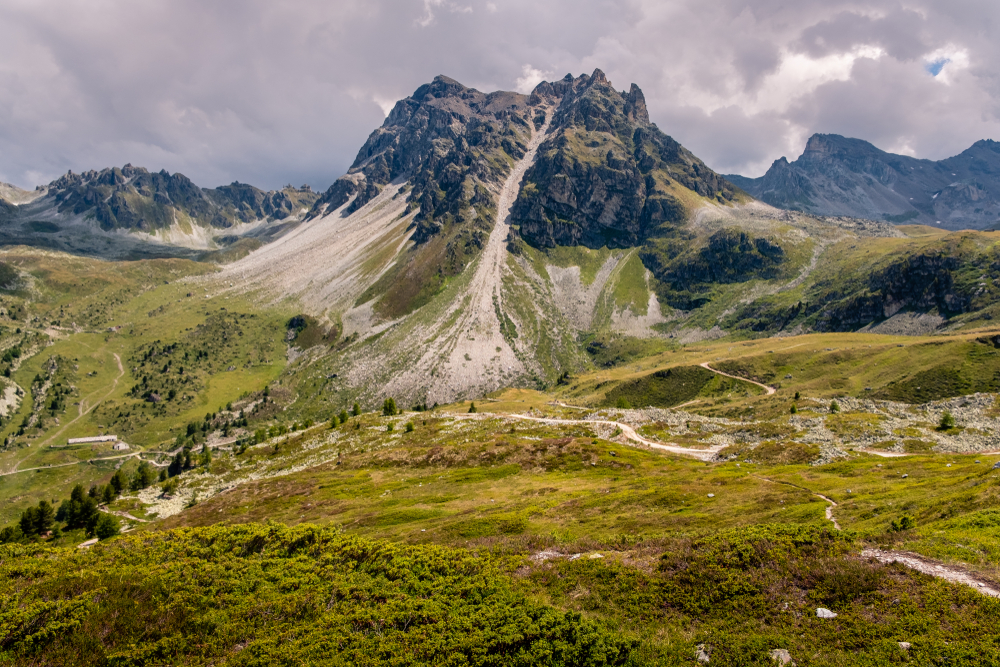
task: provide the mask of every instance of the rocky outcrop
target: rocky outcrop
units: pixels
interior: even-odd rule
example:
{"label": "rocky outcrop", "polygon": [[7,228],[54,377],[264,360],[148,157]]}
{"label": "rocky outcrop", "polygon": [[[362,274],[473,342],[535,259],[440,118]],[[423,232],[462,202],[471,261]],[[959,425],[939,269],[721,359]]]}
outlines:
{"label": "rocky outcrop", "polygon": [[629,92],[617,92],[599,69],[589,76],[567,77],[555,83],[541,83],[532,94],[532,101],[557,105],[551,136],[541,147],[538,161],[525,177],[525,182],[511,215],[521,237],[534,246],[583,245],[590,247],[632,247],[685,220],[689,212],[678,195],[680,190],[690,190],[711,201],[730,202],[738,195],[735,188],[649,121],[644,95],[634,83]]}
{"label": "rocky outcrop", "polygon": [[959,257],[923,253],[904,258],[866,278],[864,289],[845,294],[833,292],[826,295],[827,306],[818,304],[810,309],[819,313],[814,327],[821,331],[849,331],[889,318],[903,310],[912,310],[920,312],[934,311],[944,317],[950,317],[970,310],[971,296],[955,286],[954,272],[960,267]]}
{"label": "rocky outcrop", "polygon": [[755,197],[777,207],[822,215],[848,216],[912,224],[929,224],[948,229],[987,229],[1000,225],[1000,143],[989,140],[979,141],[959,155],[936,162],[887,153],[864,141],[835,135],[816,134],[809,139],[802,155],[792,163],[783,157],[775,161],[763,177],[752,179],[734,175],[726,176],[729,180]]}

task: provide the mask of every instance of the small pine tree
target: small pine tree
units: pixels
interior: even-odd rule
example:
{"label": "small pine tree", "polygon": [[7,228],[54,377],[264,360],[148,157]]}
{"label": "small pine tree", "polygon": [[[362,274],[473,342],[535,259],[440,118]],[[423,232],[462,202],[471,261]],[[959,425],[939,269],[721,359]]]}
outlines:
{"label": "small pine tree", "polygon": [[956,425],[955,419],[951,413],[947,411],[945,411],[942,416],[937,430],[944,431],[954,429]]}
{"label": "small pine tree", "polygon": [[790,414],[797,414],[798,410],[797,411],[797,406],[794,404],[793,404],[790,409]]}
{"label": "small pine tree", "polygon": [[112,477],[110,482],[110,486],[113,487],[114,495],[116,496],[120,495],[123,491],[129,488],[129,479],[123,470],[119,468]]}
{"label": "small pine tree", "polygon": [[473,413],[477,413],[477,409],[474,402],[471,402],[470,407],[468,411],[471,415]]}
{"label": "small pine tree", "polygon": [[414,431],[414,426],[413,422],[407,422],[405,426],[405,431],[406,433],[410,433]]}
{"label": "small pine tree", "polygon": [[41,500],[38,505],[35,516],[36,524],[36,534],[42,534],[52,529],[55,518],[55,510],[47,500]]}
{"label": "small pine tree", "polygon": [[342,410],[339,415],[339,422],[343,424],[347,422],[349,417],[347,412],[346,410]]}
{"label": "small pine tree", "polygon": [[391,423],[387,425],[386,431],[389,432],[393,432],[394,430],[394,425]]}
{"label": "small pine tree", "polygon": [[362,413],[359,403],[355,402],[353,405],[352,412],[353,416],[360,416]]}
{"label": "small pine tree", "polygon": [[399,413],[394,399],[390,397],[385,399],[382,411],[384,416],[393,416]]}
{"label": "small pine tree", "polygon": [[175,478],[170,478],[162,485],[161,490],[164,495],[174,495],[178,488],[179,484],[179,480]]}
{"label": "small pine tree", "polygon": [[840,409],[840,407],[836,400],[832,401],[829,408],[831,413],[839,413]]}
{"label": "small pine tree", "polygon": [[118,523],[114,516],[106,513],[101,513],[96,522],[94,529],[94,534],[101,540],[106,540],[118,534],[120,530]]}
{"label": "small pine tree", "polygon": [[38,511],[37,507],[29,507],[23,511],[19,522],[19,526],[23,535],[29,537],[37,535]]}
{"label": "small pine tree", "polygon": [[794,400],[798,401],[799,400],[801,399],[801,395],[799,391],[796,391],[794,395]]}
{"label": "small pine tree", "polygon": [[338,415],[334,415],[331,419],[330,424],[330,428],[335,428],[340,425],[341,421],[339,416]]}

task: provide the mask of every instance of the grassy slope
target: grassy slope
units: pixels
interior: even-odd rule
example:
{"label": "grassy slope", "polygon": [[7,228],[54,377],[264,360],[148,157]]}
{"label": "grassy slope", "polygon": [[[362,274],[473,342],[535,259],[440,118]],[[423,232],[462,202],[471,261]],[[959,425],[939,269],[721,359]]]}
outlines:
{"label": "grassy slope", "polygon": [[[709,464],[620,447],[578,426],[544,426],[490,419],[457,421],[443,416],[358,417],[337,429],[329,463],[273,479],[253,482],[207,500],[152,528],[266,520],[332,524],[352,539],[384,538],[415,547],[375,548],[396,558],[436,559],[443,564],[470,556],[449,549],[467,548],[488,572],[487,551],[515,559],[492,580],[520,596],[584,615],[597,629],[637,643],[630,664],[677,664],[692,658],[695,644],[711,644],[714,664],[766,664],[771,648],[788,648],[800,665],[892,664],[901,657],[896,641],[912,642],[911,658],[924,665],[949,660],[964,664],[991,664],[998,659],[986,620],[1000,605],[967,588],[857,558],[862,543],[909,548],[940,544],[939,556],[954,557],[944,543],[991,519],[997,500],[988,465],[973,463],[971,456],[951,457],[953,468],[934,455],[889,462],[867,456],[827,466]],[[204,619],[213,619],[217,640],[200,644],[198,662],[251,642],[258,656],[305,649],[301,641],[280,649],[271,631],[252,632],[256,607],[314,609],[296,590],[318,596],[328,577],[300,568],[340,556],[340,538],[304,539],[306,528],[289,533],[275,527],[179,535],[166,541],[134,538],[84,556],[57,552],[40,562],[33,576],[58,597],[106,584],[110,559],[124,549],[132,554],[123,566],[131,588],[115,598],[146,600],[139,618],[182,634],[174,650],[187,655]],[[81,634],[62,632],[46,650],[62,656],[99,631],[105,638],[87,650],[124,651],[123,636],[137,638],[137,648],[154,643],[162,630],[141,636],[120,620],[137,614],[107,601],[84,616]],[[189,620],[161,617],[165,590],[181,596],[188,584],[172,566],[154,568],[166,550],[185,553],[198,572],[213,579],[216,593],[191,607]],[[343,638],[326,650],[349,651],[372,634],[334,621],[341,608],[326,606],[328,611],[281,615],[293,637],[310,637],[318,625]],[[244,454],[291,469],[311,451],[309,441],[329,433],[324,426],[274,448],[265,445]],[[964,546],[978,552],[984,572],[996,566],[1000,532],[989,527]],[[389,620],[407,612],[408,582],[366,614]],[[831,534],[819,492],[838,500],[837,519],[848,533]],[[520,557],[543,550],[584,555],[575,561],[523,562]],[[397,625],[378,642],[416,641],[424,649],[433,634],[410,635]],[[359,600],[370,600],[381,584],[368,580],[344,582]],[[893,534],[888,524],[904,512],[917,518],[917,529]],[[385,425],[411,419],[418,425],[413,433],[386,432]],[[4,577],[9,591],[28,583],[19,568]],[[831,622],[815,619],[815,606],[833,608],[840,616]],[[454,581],[441,565],[428,580],[429,586]],[[259,551],[282,576],[262,578]],[[381,577],[381,556],[363,567],[366,576]],[[285,549],[315,554],[280,565]],[[455,583],[478,587],[478,580],[463,572]],[[212,470],[224,476],[229,461],[219,457]],[[257,592],[253,604],[244,592],[248,584]],[[242,664],[248,657],[237,649],[233,664]],[[373,549],[360,540],[351,553]],[[511,405],[531,397],[507,396]],[[446,551],[423,551],[443,544]],[[199,484],[197,473],[185,484]]]}
{"label": "grassy slope", "polygon": [[[50,445],[64,445],[67,438],[89,436],[101,432],[118,434],[136,450],[158,449],[185,425],[276,379],[285,366],[284,326],[289,313],[264,311],[246,322],[238,343],[227,349],[213,344],[212,318],[222,313],[258,313],[260,309],[244,298],[208,298],[194,285],[174,281],[212,268],[181,260],[110,263],[49,253],[10,250],[2,258],[34,278],[30,299],[9,295],[1,297],[9,314],[20,303],[25,317],[0,322],[5,333],[20,325],[24,334],[7,338],[7,347],[31,332],[39,332],[45,342],[12,373],[12,379],[26,391],[18,411],[3,422],[0,437],[14,437],[20,424],[33,410],[32,379],[43,370],[49,358],[62,358],[72,368],[76,390],[59,414],[47,416],[44,430],[31,429],[0,455],[0,471],[60,465],[113,455],[108,445],[53,449]],[[180,341],[191,349],[213,349],[212,359],[188,363],[188,375],[196,378],[197,391],[190,392],[190,400],[153,404],[129,393],[142,374],[158,375],[152,367],[133,374],[137,354],[156,342]],[[118,461],[113,460],[0,477],[0,494],[19,502],[0,507],[0,519],[6,522],[19,512],[18,506],[65,494],[74,484],[106,481]],[[114,355],[120,357],[124,372],[119,371]]]}

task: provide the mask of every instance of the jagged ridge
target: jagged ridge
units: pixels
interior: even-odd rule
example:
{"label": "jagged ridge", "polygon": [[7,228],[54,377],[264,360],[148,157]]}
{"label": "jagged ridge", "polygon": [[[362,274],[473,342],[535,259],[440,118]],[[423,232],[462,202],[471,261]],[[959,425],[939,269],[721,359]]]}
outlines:
{"label": "jagged ridge", "polygon": [[754,179],[728,174],[728,179],[754,196],[774,206],[821,215],[852,216],[901,223],[938,225],[947,229],[983,229],[995,227],[1000,221],[1000,143],[990,140],[981,140],[959,155],[937,162],[884,152],[865,141],[832,134],[816,134],[809,139],[802,155],[792,163],[783,157],[775,161],[764,176]]}

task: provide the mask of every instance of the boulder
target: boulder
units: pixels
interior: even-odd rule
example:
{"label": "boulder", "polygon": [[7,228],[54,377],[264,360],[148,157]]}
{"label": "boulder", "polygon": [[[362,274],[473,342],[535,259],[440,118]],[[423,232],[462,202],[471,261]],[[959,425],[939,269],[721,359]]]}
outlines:
{"label": "boulder", "polygon": [[791,665],[794,667],[795,664],[788,650],[784,649],[776,649],[771,651],[770,656],[775,663],[779,665]]}
{"label": "boulder", "polygon": [[904,651],[908,651],[911,647],[911,643],[909,642],[898,642],[899,647]]}
{"label": "boulder", "polygon": [[710,656],[712,648],[710,645],[700,644],[696,648],[695,657],[697,662],[705,664],[710,663]]}
{"label": "boulder", "polygon": [[830,619],[835,618],[839,615],[838,614],[828,609],[820,607],[816,609],[816,614],[818,618]]}

